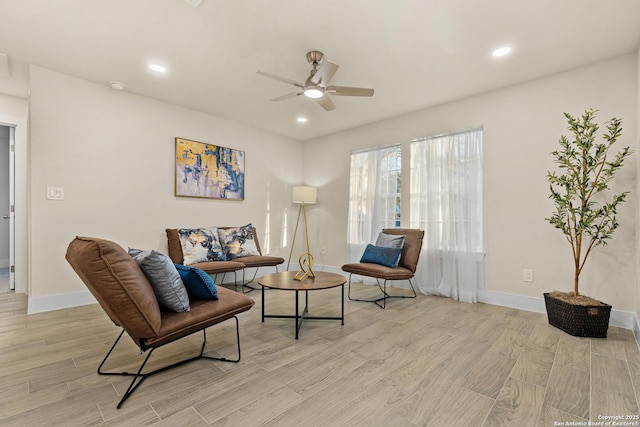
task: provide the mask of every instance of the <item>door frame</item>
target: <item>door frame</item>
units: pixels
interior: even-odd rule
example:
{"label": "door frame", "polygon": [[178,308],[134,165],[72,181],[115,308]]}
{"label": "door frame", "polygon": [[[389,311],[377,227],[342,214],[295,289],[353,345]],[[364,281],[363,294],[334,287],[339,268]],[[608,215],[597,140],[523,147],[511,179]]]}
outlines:
{"label": "door frame", "polygon": [[12,155],[14,169],[12,175],[13,182],[12,189],[12,195],[14,210],[11,214],[11,228],[13,232],[11,247],[12,252],[10,264],[14,266],[14,271],[10,275],[11,285],[15,292],[29,294],[30,290],[29,278],[30,274],[29,245],[28,240],[29,236],[28,193],[27,161],[28,153],[28,118],[6,113],[0,110],[0,125],[6,126],[13,129],[10,139],[14,147]]}
{"label": "door frame", "polygon": [[[8,150],[9,169],[8,172],[9,176],[8,189],[9,200],[8,201],[8,217],[4,216],[5,212],[2,212],[4,224],[4,219],[9,219],[8,229],[9,233],[8,249],[9,255],[9,290],[15,290],[15,203],[15,125],[11,125],[0,123],[0,127],[8,129],[8,146],[5,148]],[[1,147],[4,151],[5,147]]]}
{"label": "door frame", "polygon": [[15,126],[9,126],[9,197],[9,289],[15,291]]}
{"label": "door frame", "polygon": [[21,263],[27,260],[18,254],[18,247],[17,243],[19,236],[26,236],[16,223],[16,213],[22,215],[25,219],[24,208],[21,202],[16,201],[16,196],[19,179],[18,178],[18,162],[16,154],[24,148],[17,145],[26,143],[26,122],[16,117],[8,116],[4,116],[0,111],[0,125],[9,128],[9,290],[24,293],[28,293],[28,281],[25,280],[27,275],[23,268],[27,267]]}

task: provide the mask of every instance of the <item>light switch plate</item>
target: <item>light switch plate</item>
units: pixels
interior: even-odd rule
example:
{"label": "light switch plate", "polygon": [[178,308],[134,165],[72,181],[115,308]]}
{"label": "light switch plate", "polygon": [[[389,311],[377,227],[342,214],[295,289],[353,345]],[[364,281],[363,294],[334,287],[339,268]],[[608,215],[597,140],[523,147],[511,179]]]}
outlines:
{"label": "light switch plate", "polygon": [[47,200],[56,200],[60,201],[64,200],[64,188],[62,187],[47,186]]}

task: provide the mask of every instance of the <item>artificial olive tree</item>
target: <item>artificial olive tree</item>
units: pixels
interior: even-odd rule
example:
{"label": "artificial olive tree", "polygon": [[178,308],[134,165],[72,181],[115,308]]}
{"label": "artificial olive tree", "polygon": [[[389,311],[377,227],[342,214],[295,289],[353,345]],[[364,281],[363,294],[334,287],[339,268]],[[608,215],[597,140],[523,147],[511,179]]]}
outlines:
{"label": "artificial olive tree", "polygon": [[555,205],[555,212],[547,221],[562,231],[572,248],[575,268],[573,296],[579,296],[579,276],[593,248],[599,245],[605,245],[619,225],[616,219],[618,206],[625,200],[628,192],[613,195],[610,199],[604,194],[599,194],[609,189],[609,183],[631,152],[627,146],[613,156],[608,152],[621,135],[621,119],[613,118],[605,123],[607,132],[602,135],[602,142],[596,142],[599,127],[595,122],[596,110],[588,109],[579,119],[567,113],[563,113],[569,124],[568,128],[573,135],[572,140],[562,135],[559,141],[561,148],[551,153],[561,173],[551,172],[547,173],[551,193],[550,197]]}

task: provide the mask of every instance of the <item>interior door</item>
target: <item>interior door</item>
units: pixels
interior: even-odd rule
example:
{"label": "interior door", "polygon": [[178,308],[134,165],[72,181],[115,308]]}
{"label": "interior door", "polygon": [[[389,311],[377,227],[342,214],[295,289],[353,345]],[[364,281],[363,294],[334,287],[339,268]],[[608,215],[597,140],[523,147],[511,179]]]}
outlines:
{"label": "interior door", "polygon": [[15,290],[14,265],[14,207],[14,152],[13,150],[15,138],[14,127],[0,125],[0,168],[2,175],[0,178],[0,214],[2,218],[0,222],[0,268],[4,269],[9,268],[9,290]]}

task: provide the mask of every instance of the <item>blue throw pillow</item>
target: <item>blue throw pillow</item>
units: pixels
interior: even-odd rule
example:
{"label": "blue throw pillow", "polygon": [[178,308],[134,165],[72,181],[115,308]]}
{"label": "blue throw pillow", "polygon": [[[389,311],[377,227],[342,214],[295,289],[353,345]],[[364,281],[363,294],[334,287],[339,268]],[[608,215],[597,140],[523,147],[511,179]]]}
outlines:
{"label": "blue throw pillow", "polygon": [[394,268],[398,265],[402,251],[402,248],[391,248],[379,246],[375,246],[371,244],[368,244],[360,260],[361,263],[373,263],[382,265],[387,267]]}
{"label": "blue throw pillow", "polygon": [[218,300],[218,293],[217,288],[212,278],[207,273],[200,269],[193,267],[176,264],[174,264],[186,288],[187,292],[192,299],[209,300]]}

